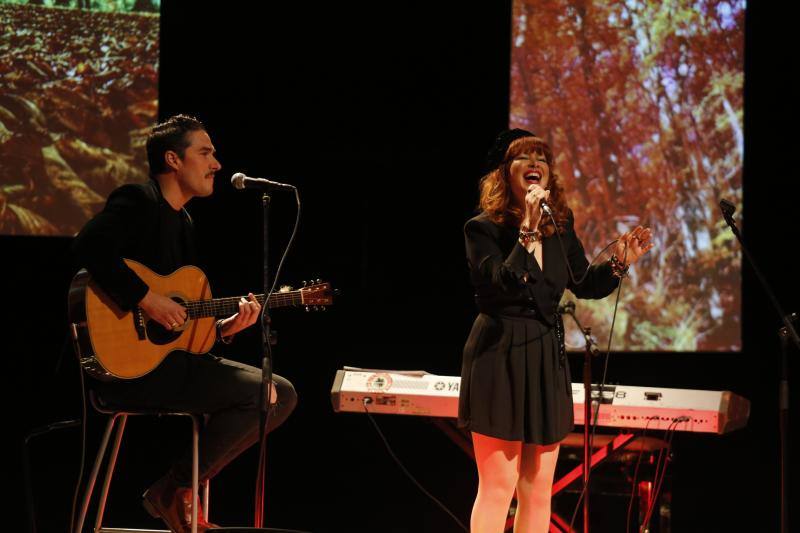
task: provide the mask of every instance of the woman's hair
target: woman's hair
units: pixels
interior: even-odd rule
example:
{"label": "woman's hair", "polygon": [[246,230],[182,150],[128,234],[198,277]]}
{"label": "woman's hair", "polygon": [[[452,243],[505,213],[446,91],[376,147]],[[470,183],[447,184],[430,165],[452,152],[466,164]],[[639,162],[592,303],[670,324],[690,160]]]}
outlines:
{"label": "woman's hair", "polygon": [[[564,191],[554,167],[554,159],[549,145],[542,138],[527,136],[515,140],[511,142],[502,160],[497,167],[489,171],[480,181],[480,207],[492,221],[499,224],[518,223],[522,218],[523,213],[513,202],[511,187],[509,183],[511,165],[514,159],[523,154],[543,152],[550,171],[550,175],[546,189],[550,191],[548,204],[552,210],[559,232],[564,232],[569,214]],[[539,227],[545,236],[550,236],[556,231],[549,215],[543,214]]]}

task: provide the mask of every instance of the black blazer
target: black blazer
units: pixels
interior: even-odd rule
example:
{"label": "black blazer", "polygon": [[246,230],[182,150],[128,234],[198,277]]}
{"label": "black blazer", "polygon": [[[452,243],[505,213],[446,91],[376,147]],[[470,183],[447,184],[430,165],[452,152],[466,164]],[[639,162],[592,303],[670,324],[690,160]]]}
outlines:
{"label": "black blazer", "polygon": [[[565,230],[561,235],[566,253],[566,261],[556,235],[543,238],[543,270],[533,256],[518,241],[519,228],[493,223],[484,212],[466,222],[464,229],[469,270],[478,309],[485,314],[535,318],[550,325],[555,325],[557,307],[565,288],[569,288],[578,298],[599,299],[608,296],[618,286],[618,279],[613,276],[608,262],[590,267],[582,245],[574,230],[574,218],[570,211]],[[577,280],[589,271],[586,279],[577,286],[571,282],[567,269],[567,260]]]}
{"label": "black blazer", "polygon": [[148,292],[148,286],[123,262],[123,258],[137,260],[161,275],[169,274],[181,266],[196,263],[197,257],[194,234],[191,218],[186,210],[175,211],[162,196],[158,182],[151,180],[147,183],[124,185],[111,193],[103,210],[90,220],[77,236],[73,244],[73,255],[76,268],[86,268],[101,288],[124,310],[131,310]]}

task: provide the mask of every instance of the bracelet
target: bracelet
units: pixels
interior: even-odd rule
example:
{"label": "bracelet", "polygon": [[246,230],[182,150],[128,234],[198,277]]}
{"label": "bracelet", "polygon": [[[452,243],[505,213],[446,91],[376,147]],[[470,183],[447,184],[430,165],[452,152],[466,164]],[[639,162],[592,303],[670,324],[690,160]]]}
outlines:
{"label": "bracelet", "polygon": [[519,239],[522,244],[526,245],[530,242],[534,242],[541,241],[542,237],[541,232],[537,230],[529,231],[522,229],[519,233]]}
{"label": "bracelet", "polygon": [[219,340],[225,344],[231,344],[234,335],[227,336],[227,337],[223,335],[222,330],[222,324],[223,320],[217,320],[216,325],[216,333]]}
{"label": "bracelet", "polygon": [[612,275],[619,278],[623,278],[628,276],[629,265],[623,263],[616,255],[617,254],[612,254],[610,260],[610,264]]}

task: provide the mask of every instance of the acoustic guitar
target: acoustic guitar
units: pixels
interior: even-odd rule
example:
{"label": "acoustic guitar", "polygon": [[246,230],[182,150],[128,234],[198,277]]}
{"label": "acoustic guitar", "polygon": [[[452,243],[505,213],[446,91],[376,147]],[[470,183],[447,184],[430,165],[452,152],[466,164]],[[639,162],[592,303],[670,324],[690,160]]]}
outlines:
{"label": "acoustic guitar", "polygon": [[[106,381],[139,378],[154,370],[169,353],[178,349],[198,355],[208,352],[216,341],[215,318],[229,316],[237,312],[240,297],[212,298],[208,280],[202,270],[194,266],[185,266],[166,276],[159,275],[144,265],[125,258],[125,263],[155,292],[166,296],[185,307],[188,315],[185,323],[179,328],[168,330],[152,319],[140,308],[129,311],[122,310],[96,284],[86,270],[79,271],[73,279],[69,291],[69,317],[74,346],[82,367],[93,377]],[[322,309],[333,302],[330,284],[318,281],[296,290],[286,288],[272,294],[267,304],[269,308],[288,307],[304,307],[308,310]],[[265,295],[255,297],[264,306]]]}

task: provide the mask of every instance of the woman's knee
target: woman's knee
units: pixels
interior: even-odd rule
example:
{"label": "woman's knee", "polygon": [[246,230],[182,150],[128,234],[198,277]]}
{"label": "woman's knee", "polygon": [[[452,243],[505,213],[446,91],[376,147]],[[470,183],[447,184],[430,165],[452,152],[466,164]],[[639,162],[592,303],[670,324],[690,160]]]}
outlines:
{"label": "woman's knee", "polygon": [[494,502],[494,505],[501,505],[508,506],[514,494],[516,486],[516,476],[484,476],[479,480],[478,495],[479,499],[487,503]]}
{"label": "woman's knee", "polygon": [[516,469],[489,469],[489,471],[479,472],[479,477],[480,483],[491,489],[503,492],[513,492],[519,480],[519,474]]}
{"label": "woman's knee", "polygon": [[549,496],[553,481],[554,474],[559,448],[558,444],[541,446],[537,445],[526,445],[523,449],[523,454],[520,471],[519,480],[517,487],[518,492],[525,493],[533,492],[537,494],[545,493]]}
{"label": "woman's knee", "polygon": [[479,470],[479,488],[480,492],[486,495],[492,495],[493,498],[503,498],[510,497],[513,493],[519,481],[519,472],[515,464],[501,463],[494,462],[489,464],[484,463]]}

